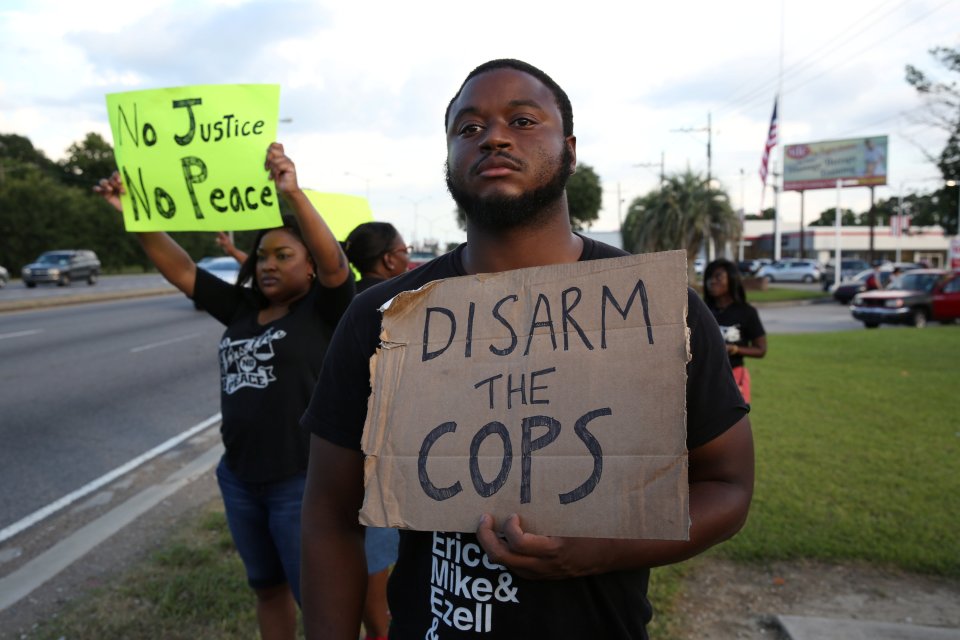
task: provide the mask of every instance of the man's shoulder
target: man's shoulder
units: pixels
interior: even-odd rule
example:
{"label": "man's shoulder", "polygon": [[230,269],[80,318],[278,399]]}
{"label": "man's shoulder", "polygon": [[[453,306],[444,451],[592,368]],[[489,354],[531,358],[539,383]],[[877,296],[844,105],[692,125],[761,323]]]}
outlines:
{"label": "man's shoulder", "polygon": [[416,290],[433,281],[463,275],[458,272],[456,252],[450,252],[436,258],[431,261],[405,273],[374,285],[359,293],[355,298],[351,306],[352,313],[367,313],[378,310],[383,304],[401,292]]}
{"label": "man's shoulder", "polygon": [[581,254],[581,261],[602,259],[630,255],[629,252],[586,236],[580,235],[584,243],[583,250]]}

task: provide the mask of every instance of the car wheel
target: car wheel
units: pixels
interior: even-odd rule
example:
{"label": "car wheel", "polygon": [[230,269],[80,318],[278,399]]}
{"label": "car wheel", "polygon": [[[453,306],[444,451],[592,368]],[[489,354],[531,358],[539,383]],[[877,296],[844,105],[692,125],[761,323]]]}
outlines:
{"label": "car wheel", "polygon": [[35,282],[25,281],[24,283],[27,288],[32,288],[36,287],[36,283]]}
{"label": "car wheel", "polygon": [[864,324],[865,328],[870,329],[875,329],[879,327],[879,323],[868,322],[864,322]]}
{"label": "car wheel", "polygon": [[925,328],[928,323],[927,312],[923,309],[918,308],[913,310],[911,317],[912,325],[917,328]]}
{"label": "car wheel", "polygon": [[814,278],[810,275],[804,275],[802,281],[805,283],[812,283],[814,282]]}
{"label": "car wheel", "polygon": [[90,272],[90,273],[87,278],[87,281],[88,285],[95,285],[97,282],[98,278],[98,274],[95,272]]}
{"label": "car wheel", "polygon": [[70,274],[63,274],[57,284],[61,287],[69,286],[71,282]]}
{"label": "car wheel", "polygon": [[775,282],[775,278],[773,276],[767,275],[764,279],[766,280],[768,284],[771,283]]}

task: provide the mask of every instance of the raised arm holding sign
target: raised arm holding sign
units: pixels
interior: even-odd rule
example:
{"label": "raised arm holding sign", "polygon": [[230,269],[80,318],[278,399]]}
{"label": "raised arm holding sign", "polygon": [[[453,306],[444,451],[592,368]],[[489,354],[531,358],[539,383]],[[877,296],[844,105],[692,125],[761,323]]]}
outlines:
{"label": "raised arm holding sign", "polygon": [[[184,250],[164,231],[137,231],[142,248],[165,277],[226,327],[219,344],[222,426],[225,454],[216,472],[230,529],[257,598],[257,616],[262,637],[294,639],[300,580],[300,516],[309,440],[297,424],[310,397],[331,333],[353,296],[354,286],[345,256],[333,234],[298,185],[295,167],[280,144],[272,143],[251,172],[259,180],[272,180],[271,188],[287,200],[295,214],[259,231],[234,286],[198,268]],[[124,184],[118,172],[93,188],[118,210],[123,211]]]}
{"label": "raised arm holding sign", "polygon": [[[737,390],[717,325],[698,297],[685,286],[684,266],[666,266],[660,279],[644,264],[610,277],[623,252],[572,233],[564,188],[577,163],[572,111],[565,92],[542,71],[517,60],[497,60],[473,70],[448,106],[446,117],[448,190],[466,214],[468,242],[453,252],[359,295],[338,327],[303,424],[313,432],[303,522],[304,616],[308,638],[355,638],[363,596],[363,530],[357,518],[403,525],[400,554],[390,582],[391,638],[644,638],[652,611],[645,595],[650,567],[684,560],[733,535],[744,524],[753,489],[753,451],[748,409]],[[663,506],[676,517],[660,539],[648,539]],[[613,440],[656,423],[655,434],[622,445]],[[620,400],[631,393],[644,398],[635,417]],[[391,322],[419,320],[421,338]],[[608,363],[631,377],[595,375]],[[600,531],[614,538],[582,537]]]}

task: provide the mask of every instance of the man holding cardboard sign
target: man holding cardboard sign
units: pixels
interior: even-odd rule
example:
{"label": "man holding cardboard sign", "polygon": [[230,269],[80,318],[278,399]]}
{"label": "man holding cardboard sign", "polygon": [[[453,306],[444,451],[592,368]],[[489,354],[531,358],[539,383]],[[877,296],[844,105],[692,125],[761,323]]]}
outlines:
{"label": "man holding cardboard sign", "polygon": [[316,392],[302,423],[313,431],[303,522],[303,610],[309,638],[354,638],[363,600],[363,523],[402,527],[400,555],[390,582],[391,638],[644,638],[652,611],[645,595],[650,567],[684,560],[733,535],[745,521],[753,487],[753,447],[746,407],[734,383],[719,330],[699,298],[686,287],[684,260],[676,253],[634,257],[571,232],[564,186],[577,161],[570,103],[564,91],[542,71],[517,60],[496,60],[474,69],[449,105],[446,116],[448,189],[467,214],[468,243],[428,264],[359,295],[336,330]]}

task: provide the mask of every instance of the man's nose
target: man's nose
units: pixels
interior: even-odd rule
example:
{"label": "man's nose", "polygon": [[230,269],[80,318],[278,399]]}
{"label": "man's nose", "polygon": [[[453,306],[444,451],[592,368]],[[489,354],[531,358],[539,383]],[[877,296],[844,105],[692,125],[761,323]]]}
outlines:
{"label": "man's nose", "polygon": [[512,139],[509,128],[506,124],[494,123],[488,126],[481,142],[481,149],[490,150],[509,148],[512,144]]}

